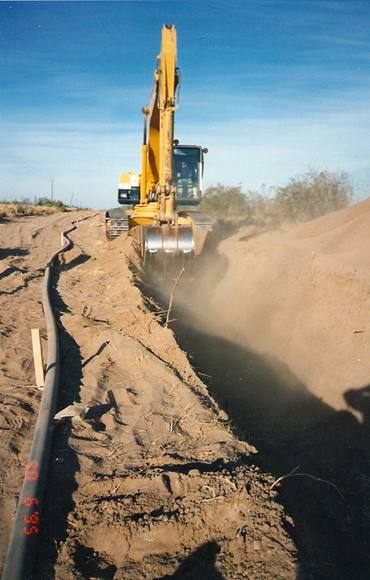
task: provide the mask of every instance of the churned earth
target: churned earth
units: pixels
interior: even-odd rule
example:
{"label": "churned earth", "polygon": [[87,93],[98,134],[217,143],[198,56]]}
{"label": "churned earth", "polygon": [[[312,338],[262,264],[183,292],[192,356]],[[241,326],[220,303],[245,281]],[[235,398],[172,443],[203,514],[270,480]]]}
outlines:
{"label": "churned earth", "polygon": [[[296,227],[260,235],[254,226],[246,226],[226,236],[219,228],[197,262],[193,281],[183,277],[173,293],[172,311],[168,313],[172,284],[143,283],[137,271],[138,262],[131,238],[124,236],[111,243],[105,238],[103,213],[83,212],[76,231],[70,234],[74,246],[54,268],[51,294],[60,330],[61,374],[58,411],[74,403],[89,407],[83,421],[56,422],[35,574],[36,578],[158,579],[223,578],[323,580],[368,578],[370,543],[369,363],[370,199],[348,208]],[[40,328],[45,344],[45,327],[41,305],[41,281],[47,260],[60,245],[60,234],[76,216],[58,214],[47,217],[20,218],[0,225],[1,437],[1,556],[3,564],[41,393],[35,389],[30,328]]]}
{"label": "churned earth", "polygon": [[131,238],[123,237],[110,244],[105,238],[104,213],[85,212],[73,217],[65,214],[24,218],[1,225],[1,384],[1,485],[2,489],[1,560],[3,564],[38,407],[42,392],[35,388],[30,330],[39,327],[45,344],[45,327],[41,304],[42,272],[49,258],[60,246],[60,235],[75,218],[81,218],[76,231],[69,234],[74,246],[54,267],[51,294],[60,332],[61,372],[58,411],[76,403],[89,408],[83,421],[62,421],[55,424],[51,461],[41,523],[35,578],[79,579],[194,578],[295,578],[297,573],[296,549],[288,532],[294,525],[280,503],[274,477],[262,470],[254,447],[235,437],[227,414],[219,408],[177,344],[172,330],[165,325],[165,316],[139,291],[131,265],[136,259]]}
{"label": "churned earth", "polygon": [[192,355],[192,360],[202,372],[210,376],[208,383],[211,393],[223,406],[249,443],[255,445],[265,468],[277,477],[288,474],[281,482],[280,497],[294,521],[300,568],[299,578],[332,579],[367,579],[369,570],[370,484],[369,424],[370,410],[370,330],[369,317],[370,295],[370,255],[368,241],[370,226],[370,198],[360,203],[293,228],[259,235],[255,226],[247,226],[217,242],[209,257],[205,256],[198,287],[189,300],[186,293],[178,294],[176,332],[179,345]]}

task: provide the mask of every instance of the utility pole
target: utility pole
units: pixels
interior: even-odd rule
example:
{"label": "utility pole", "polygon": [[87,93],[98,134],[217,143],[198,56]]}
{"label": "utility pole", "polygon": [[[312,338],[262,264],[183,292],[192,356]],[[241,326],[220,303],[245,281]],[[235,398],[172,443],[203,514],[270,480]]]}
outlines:
{"label": "utility pole", "polygon": [[54,179],[50,179],[51,183],[51,201],[53,201],[53,187]]}

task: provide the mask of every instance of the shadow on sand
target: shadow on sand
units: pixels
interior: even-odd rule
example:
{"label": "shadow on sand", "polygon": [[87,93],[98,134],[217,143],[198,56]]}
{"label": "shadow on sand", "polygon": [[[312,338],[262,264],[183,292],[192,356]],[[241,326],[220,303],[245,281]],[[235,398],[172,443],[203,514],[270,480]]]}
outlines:
{"label": "shadow on sand", "polygon": [[[294,521],[293,538],[299,551],[300,580],[358,580],[368,578],[370,565],[370,447],[369,442],[370,386],[357,391],[349,390],[345,396],[347,403],[364,414],[364,423],[359,422],[352,413],[345,411],[337,412],[314,396],[290,372],[288,368],[270,357],[261,356],[227,340],[212,336],[176,322],[172,325],[180,347],[191,354],[193,362],[202,373],[209,376],[208,384],[210,392],[228,414],[236,428],[248,442],[258,448],[261,466],[278,478],[293,473],[283,479],[278,487],[282,503]],[[174,315],[179,320],[190,320],[179,312]]]}
{"label": "shadow on sand", "polygon": [[29,250],[28,249],[16,248],[0,248],[0,260],[5,259],[11,256],[19,257],[20,256],[24,256],[29,254]]}
{"label": "shadow on sand", "polygon": [[214,541],[210,541],[203,544],[188,556],[179,566],[173,575],[166,575],[156,580],[226,580],[223,575],[219,572],[215,566],[217,556],[220,551],[220,546]]}

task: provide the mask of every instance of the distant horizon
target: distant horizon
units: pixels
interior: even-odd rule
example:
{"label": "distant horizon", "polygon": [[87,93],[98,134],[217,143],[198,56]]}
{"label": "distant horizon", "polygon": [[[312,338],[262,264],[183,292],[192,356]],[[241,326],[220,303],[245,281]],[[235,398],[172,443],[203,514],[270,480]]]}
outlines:
{"label": "distant horizon", "polygon": [[88,1],[84,2],[39,0],[35,2],[0,2],[0,14],[2,67],[0,93],[2,114],[0,143],[1,149],[0,198],[8,200],[49,196],[53,178],[53,196],[68,205],[72,196],[84,207],[105,209],[116,206],[119,174],[128,171],[140,172],[142,129],[141,107],[148,104],[163,23],[174,24],[177,32],[178,62],[181,72],[180,106],[175,115],[175,137],[183,143],[197,144],[210,149],[205,159],[204,190],[219,183],[228,186],[241,185],[243,192],[258,190],[263,186],[285,187],[291,178],[307,172],[310,166],[333,173],[340,171],[348,173],[360,196],[365,196],[369,183],[369,84],[370,5],[365,0],[302,0],[298,3],[284,0],[182,0]]}

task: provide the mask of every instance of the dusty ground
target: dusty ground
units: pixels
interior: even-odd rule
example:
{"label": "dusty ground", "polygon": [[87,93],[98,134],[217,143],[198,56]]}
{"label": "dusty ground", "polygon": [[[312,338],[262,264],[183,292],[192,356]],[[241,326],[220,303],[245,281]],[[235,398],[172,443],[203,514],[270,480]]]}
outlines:
{"label": "dusty ground", "polygon": [[294,521],[300,566],[300,577],[320,579],[367,578],[369,569],[370,477],[369,421],[370,366],[369,355],[370,257],[368,239],[370,228],[370,199],[287,231],[273,232],[257,237],[254,227],[245,227],[234,235],[218,241],[218,247],[205,257],[200,282],[189,303],[186,293],[178,293],[176,330],[179,344],[192,355],[193,364],[210,377],[207,381],[211,391],[249,443],[257,447],[265,468],[277,477],[294,471],[291,477],[281,481],[280,497]]}
{"label": "dusty ground", "polygon": [[[170,289],[138,288],[129,262],[135,255],[129,239],[122,238],[110,244],[105,240],[102,215],[88,214],[71,236],[74,246],[53,274],[53,301],[59,316],[62,356],[59,410],[76,401],[91,407],[83,423],[56,425],[36,578],[162,579],[233,578],[319,580],[368,579],[370,544],[369,356],[370,199],[352,207],[286,231],[258,235],[249,226],[225,238],[220,230],[198,263],[194,283],[182,279],[175,293],[170,328],[163,327]],[[25,387],[34,384],[30,335],[31,327],[45,328],[40,303],[42,268],[59,244],[60,231],[68,226],[72,218],[63,215],[19,220],[0,226],[1,360],[0,394],[2,398],[1,484],[2,488],[1,557],[3,561],[41,392]],[[163,305],[158,310],[150,296]]]}
{"label": "dusty ground", "polygon": [[[62,357],[58,410],[76,402],[90,407],[84,422],[58,424],[55,428],[49,481],[46,493],[35,578],[73,579],[246,578],[297,579],[296,549],[288,532],[293,530],[293,523],[280,503],[274,477],[262,471],[255,448],[233,436],[227,414],[218,407],[176,343],[172,330],[164,327],[162,315],[145,300],[135,283],[128,261],[135,256],[130,239],[122,238],[110,244],[105,240],[103,214],[84,213],[76,232],[70,234],[75,246],[54,270],[52,297],[59,323]],[[24,472],[41,392],[35,388],[30,336],[30,328],[40,328],[45,339],[45,326],[41,305],[41,282],[46,261],[60,245],[60,233],[70,225],[71,215],[59,214],[51,216],[22,218],[0,225],[1,361],[0,391],[1,465],[1,567],[4,562],[14,511]]]}

